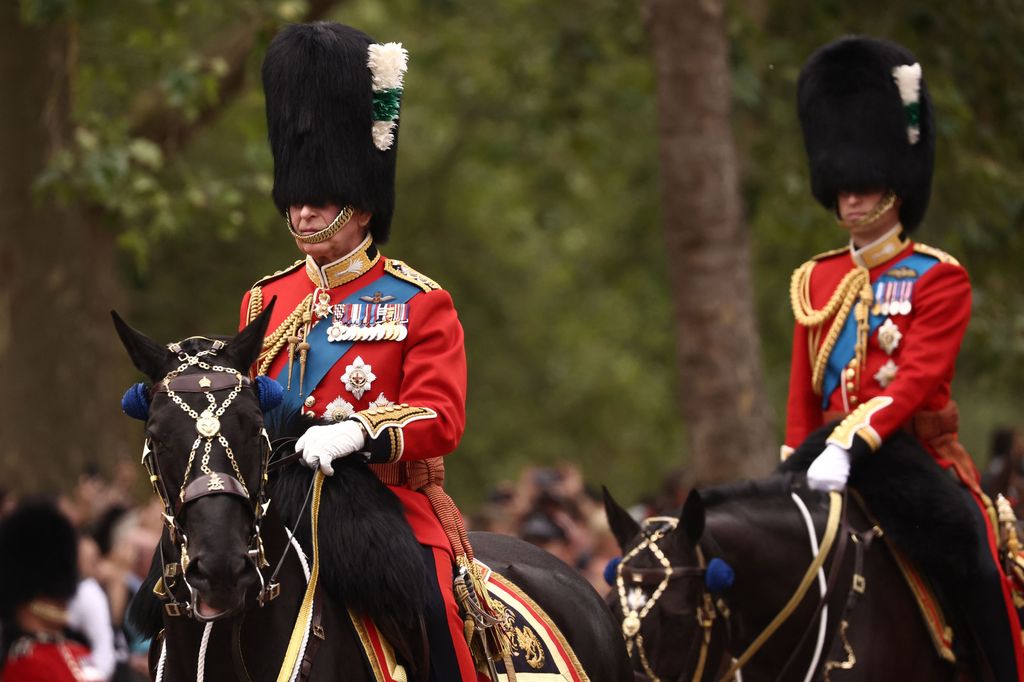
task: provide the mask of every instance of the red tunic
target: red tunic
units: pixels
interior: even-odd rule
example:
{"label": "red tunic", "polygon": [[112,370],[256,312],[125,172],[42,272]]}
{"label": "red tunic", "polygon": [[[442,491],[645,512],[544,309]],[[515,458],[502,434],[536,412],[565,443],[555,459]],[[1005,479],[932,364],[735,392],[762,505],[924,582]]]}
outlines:
{"label": "red tunic", "polygon": [[[810,336],[814,330],[797,322],[795,326],[784,449],[795,448],[814,430],[823,425],[825,413],[850,413],[860,408],[864,414],[854,433],[874,449],[921,410],[939,411],[949,403],[955,363],[970,315],[971,290],[967,272],[953,259],[940,251],[891,236],[896,240],[874,246],[861,260],[867,267],[873,296],[880,292],[896,297],[895,303],[909,302],[909,311],[905,304],[869,334],[864,359],[852,362],[833,361],[825,372],[824,386],[836,386],[825,397],[813,387]],[[811,261],[806,289],[812,309],[823,309],[845,276],[859,266],[848,248],[820,255]],[[835,321],[834,315],[824,323],[814,348],[819,352]],[[880,334],[887,324],[892,331],[887,335]],[[977,481],[977,472],[972,467],[971,475]],[[911,265],[901,265],[911,256]]]}
{"label": "red tunic", "polygon": [[[241,301],[241,326],[245,325],[276,296],[276,302],[268,328],[269,340],[292,313],[311,312],[312,335],[325,334],[335,318],[341,322],[338,308],[325,317],[317,314],[316,303],[333,306],[351,299],[358,292],[366,293],[359,303],[364,314],[371,306],[377,287],[393,277],[412,285],[413,294],[402,309],[380,296],[386,311],[404,317],[406,334],[403,340],[356,340],[315,385],[306,377],[302,383],[303,413],[319,419],[359,419],[372,437],[366,442],[373,463],[404,462],[444,456],[456,449],[465,427],[466,363],[462,329],[449,294],[429,279],[400,262],[381,257],[369,238],[357,251],[339,262],[320,268],[309,258],[256,283]],[[389,486],[400,499],[419,542],[451,551],[450,544],[426,497],[403,484]],[[287,344],[262,356],[257,369],[288,384],[288,348]],[[291,389],[297,389],[301,380],[297,361],[291,368]],[[353,372],[362,376],[362,383],[353,383]]]}
{"label": "red tunic", "polygon": [[0,674],[0,678],[5,682],[81,682],[100,679],[85,664],[90,651],[77,643],[64,640],[56,641],[39,641],[24,637],[13,644],[7,662]]}

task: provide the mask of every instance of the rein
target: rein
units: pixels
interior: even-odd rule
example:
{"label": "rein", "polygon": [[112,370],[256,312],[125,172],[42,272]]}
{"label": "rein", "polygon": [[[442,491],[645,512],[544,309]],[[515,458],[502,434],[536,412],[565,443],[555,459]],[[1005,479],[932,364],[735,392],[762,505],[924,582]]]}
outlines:
{"label": "rein", "polygon": [[722,678],[723,682],[729,680],[745,665],[792,614],[804,597],[830,552],[838,531],[840,516],[843,506],[842,495],[832,490],[829,494],[829,510],[824,533],[818,554],[812,561],[792,596],[771,622],[733,663]]}
{"label": "rein", "polygon": [[[651,682],[662,682],[651,667],[640,630],[644,619],[667,588],[671,580],[681,578],[703,578],[708,570],[701,546],[696,547],[698,566],[673,567],[657,543],[675,529],[679,521],[675,518],[654,517],[645,521],[642,541],[622,558],[616,570],[616,584],[620,609],[625,616],[622,625],[629,655],[636,650],[645,674]],[[823,609],[834,584],[849,528],[844,521],[841,534],[840,527],[846,505],[843,496],[834,491],[829,493],[829,509],[824,533],[816,553],[793,594],[769,624],[731,665],[721,678],[722,682],[739,678],[740,671],[791,616],[802,601],[816,578],[823,582],[819,574],[837,539],[841,535],[827,589],[822,585],[823,593],[814,617]],[[697,609],[696,618],[701,631],[697,660],[691,680],[697,682],[703,678],[715,620],[719,613],[728,620],[728,608],[720,601],[716,606],[702,581],[700,588],[700,604]],[[861,534],[849,533],[858,548],[854,581],[843,614],[844,620],[856,602],[856,595],[863,593],[862,556],[877,528]],[[652,595],[636,608],[632,603],[626,585],[657,585]],[[633,569],[627,563],[644,550],[649,550],[663,568]],[[846,663],[826,664],[826,678],[831,667],[852,667],[852,653]],[[686,680],[688,666],[684,665],[679,681]],[[851,651],[842,632],[844,650]],[[819,637],[818,656],[823,642],[822,631]]]}
{"label": "rein", "polygon": [[[205,623],[203,642],[199,655],[198,669],[201,681],[208,639],[214,620],[203,618],[197,608],[197,593],[186,577],[189,560],[187,535],[177,517],[189,503],[211,494],[227,494],[242,498],[253,513],[253,533],[246,553],[259,577],[258,605],[262,607],[280,594],[278,575],[290,550],[294,547],[307,577],[306,589],[277,679],[283,682],[306,678],[319,642],[325,638],[319,622],[321,600],[318,584],[318,551],[317,526],[320,498],[324,477],[319,471],[313,476],[293,528],[285,528],[287,535],[285,547],[268,579],[262,570],[270,567],[265,554],[261,525],[271,502],[266,493],[269,473],[299,458],[296,453],[274,459],[275,449],[265,429],[260,429],[262,447],[258,490],[254,499],[247,486],[231,445],[220,429],[220,419],[244,388],[252,388],[252,382],[239,372],[203,359],[215,356],[226,344],[214,340],[210,348],[190,354],[183,351],[178,343],[169,346],[181,363],[150,389],[151,396],[162,392],[195,422],[197,436],[191,447],[182,483],[175,497],[170,494],[150,437],[144,441],[142,461],[149,474],[150,482],[163,507],[163,517],[172,545],[180,548],[180,562],[167,562],[163,541],[159,543],[161,576],[152,590],[163,602],[167,616],[186,616]],[[308,568],[294,538],[308,508],[311,516],[313,545],[312,566]],[[224,450],[232,473],[211,469],[210,462],[214,441]],[[201,413],[184,401],[179,394],[203,393],[208,403]],[[232,649],[232,657],[241,679],[250,679],[239,651]],[[187,599],[180,601],[174,592],[179,577],[187,590]],[[161,679],[166,655],[166,641],[162,649],[157,679]],[[198,475],[189,480],[198,459]],[[241,621],[236,619],[234,633],[238,636]],[[204,372],[185,372],[194,367]]]}

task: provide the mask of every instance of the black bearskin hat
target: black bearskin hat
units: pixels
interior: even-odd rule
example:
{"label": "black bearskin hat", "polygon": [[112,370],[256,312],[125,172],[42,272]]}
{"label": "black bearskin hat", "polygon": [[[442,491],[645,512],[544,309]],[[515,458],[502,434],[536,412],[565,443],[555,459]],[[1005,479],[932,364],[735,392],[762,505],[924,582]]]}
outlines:
{"label": "black bearskin hat", "polygon": [[848,36],[818,48],[803,67],[798,80],[798,111],[808,157],[813,195],[825,207],[835,211],[838,192],[889,188],[901,199],[900,218],[902,226],[910,231],[924,218],[929,198],[934,161],[934,125],[931,101],[914,55],[904,47],[888,41],[860,36]]}
{"label": "black bearskin hat", "polygon": [[[394,187],[397,147],[397,125],[390,126],[391,137],[378,148],[373,134],[375,118],[380,118],[374,95],[374,77],[368,65],[369,49],[376,41],[360,31],[331,21],[290,25],[281,30],[269,45],[262,67],[269,139],[274,160],[273,200],[282,215],[292,204],[346,204],[373,214],[368,228],[377,242],[387,241],[394,205]],[[393,117],[397,120],[397,100]]]}
{"label": "black bearskin hat", "polygon": [[76,592],[78,580],[77,556],[78,546],[76,533],[70,522],[53,504],[46,502],[25,502],[0,522],[0,618],[11,620],[16,608],[39,597],[45,597],[57,600],[69,600]]}

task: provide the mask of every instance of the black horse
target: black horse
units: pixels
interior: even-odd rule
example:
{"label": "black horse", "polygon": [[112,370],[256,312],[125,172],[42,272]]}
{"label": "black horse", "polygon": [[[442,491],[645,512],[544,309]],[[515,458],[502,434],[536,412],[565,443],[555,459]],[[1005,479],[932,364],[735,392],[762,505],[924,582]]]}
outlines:
{"label": "black horse", "polygon": [[[843,515],[832,516],[834,532],[820,576],[813,569],[810,533],[799,505],[803,505],[815,530],[815,540],[824,542],[832,503],[842,505],[841,498],[797,488],[792,475],[779,475],[759,481],[738,483],[692,492],[678,517],[662,517],[638,524],[606,493],[605,504],[611,526],[625,554],[618,571],[618,585],[608,597],[627,637],[638,679],[658,681],[731,679],[738,668],[744,682],[763,680],[954,680],[961,674],[953,663],[939,656],[900,569],[874,521],[850,500]],[[802,597],[794,598],[804,577],[808,586]],[[955,551],[936,542],[935,554]],[[822,614],[827,613],[826,627],[821,630]],[[821,609],[823,590],[827,611]],[[942,515],[932,507],[933,518]]]}
{"label": "black horse", "polygon": [[[135,405],[143,404],[147,415],[144,456],[155,490],[165,505],[165,527],[150,575],[130,609],[129,620],[154,639],[150,654],[152,674],[162,680],[289,680],[297,667],[299,680],[376,680],[364,654],[363,644],[348,609],[370,617],[395,648],[411,679],[426,679],[425,645],[420,624],[424,570],[420,550],[393,494],[360,462],[347,461],[310,496],[313,472],[293,462],[275,470],[272,462],[289,456],[265,430],[260,399],[265,384],[251,384],[246,374],[259,354],[271,308],[230,341],[194,337],[165,348],[115,317],[115,326],[135,366],[153,382],[150,388],[136,390]],[[588,583],[557,559],[517,539],[487,534],[471,534],[477,558],[519,586],[557,623],[590,680],[614,682],[632,679],[628,659],[611,611]],[[310,605],[306,590],[312,535],[308,511],[315,496],[323,506],[317,529],[323,593]],[[297,526],[294,543],[287,529]]]}

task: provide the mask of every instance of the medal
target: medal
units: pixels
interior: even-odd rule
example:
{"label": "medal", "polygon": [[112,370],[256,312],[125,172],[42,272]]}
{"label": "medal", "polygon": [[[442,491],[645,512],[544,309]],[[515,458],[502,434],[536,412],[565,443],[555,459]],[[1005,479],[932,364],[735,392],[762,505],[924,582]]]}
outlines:
{"label": "medal", "polygon": [[319,318],[324,318],[331,314],[330,295],[326,292],[320,292],[316,303],[313,307],[313,313]]}

